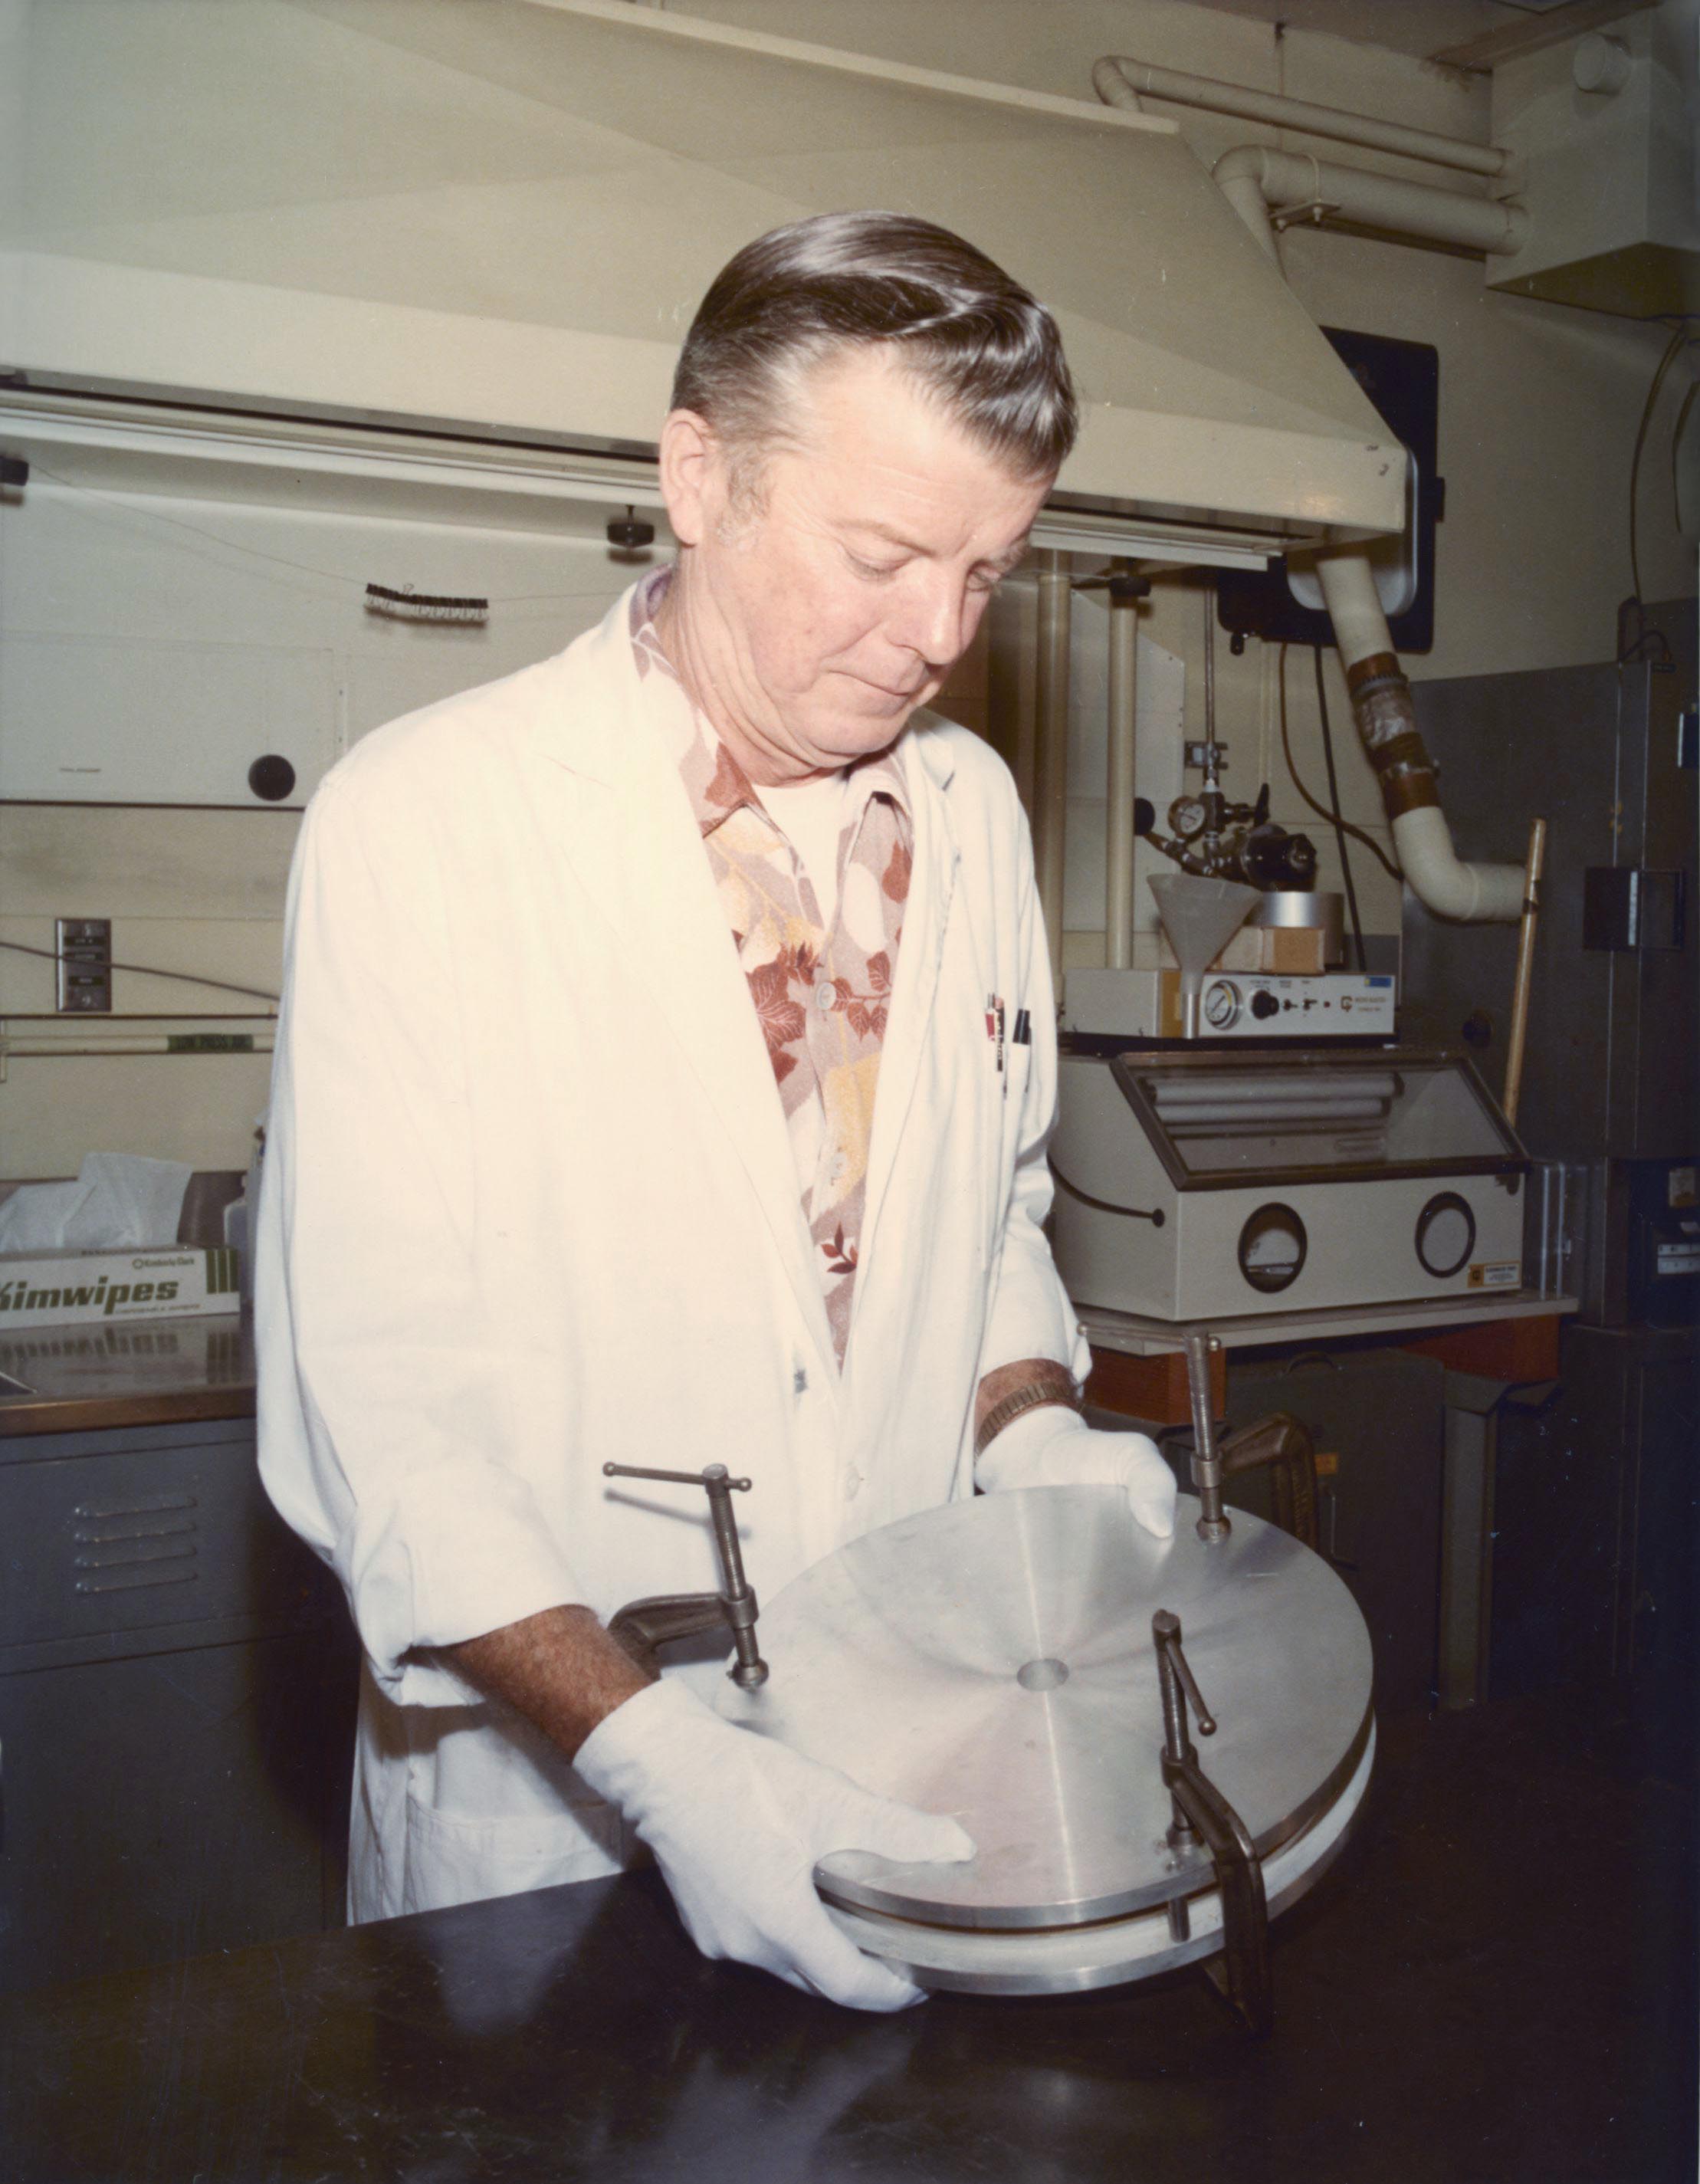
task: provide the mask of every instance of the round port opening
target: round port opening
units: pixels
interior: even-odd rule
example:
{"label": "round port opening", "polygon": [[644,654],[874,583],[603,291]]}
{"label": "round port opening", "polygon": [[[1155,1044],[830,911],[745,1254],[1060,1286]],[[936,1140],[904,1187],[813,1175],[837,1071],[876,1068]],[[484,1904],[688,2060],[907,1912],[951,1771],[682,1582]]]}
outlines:
{"label": "round port opening", "polygon": [[1249,1284],[1262,1294],[1276,1294],[1291,1286],[1303,1268],[1307,1251],[1307,1234],[1299,1216],[1288,1206],[1273,1202],[1257,1209],[1247,1220],[1240,1235],[1237,1256],[1240,1270]]}
{"label": "round port opening", "polygon": [[1456,1275],[1467,1264],[1474,1245],[1476,1233],[1474,1215],[1467,1201],[1457,1193],[1446,1192],[1430,1199],[1419,1215],[1414,1238],[1416,1254],[1424,1271],[1438,1279]]}

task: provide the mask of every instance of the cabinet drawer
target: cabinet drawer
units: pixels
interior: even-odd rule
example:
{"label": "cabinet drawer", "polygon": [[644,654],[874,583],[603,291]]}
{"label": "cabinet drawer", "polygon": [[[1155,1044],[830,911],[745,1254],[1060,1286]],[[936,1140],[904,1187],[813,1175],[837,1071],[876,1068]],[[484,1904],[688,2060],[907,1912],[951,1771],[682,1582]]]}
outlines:
{"label": "cabinet drawer", "polygon": [[0,1745],[3,1745],[3,1834],[0,1834],[0,1994],[105,1974],[217,1948],[228,1950],[340,1923],[357,1668],[350,1632],[328,1630],[0,1676]]}
{"label": "cabinet drawer", "polygon": [[0,1471],[0,1646],[110,1635],[234,1616],[294,1621],[316,1596],[323,1573],[271,1509],[259,1481],[252,1431],[226,1439],[62,1455],[8,1462]]}

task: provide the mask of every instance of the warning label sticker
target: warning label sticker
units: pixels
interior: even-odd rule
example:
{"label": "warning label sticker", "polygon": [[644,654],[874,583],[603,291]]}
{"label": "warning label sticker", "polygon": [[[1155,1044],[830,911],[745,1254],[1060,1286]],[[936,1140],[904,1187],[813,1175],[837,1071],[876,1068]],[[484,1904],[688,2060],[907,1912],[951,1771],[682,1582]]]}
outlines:
{"label": "warning label sticker", "polygon": [[1472,1290],[1514,1289],[1521,1285],[1521,1263],[1516,1260],[1474,1263],[1469,1269],[1468,1287]]}

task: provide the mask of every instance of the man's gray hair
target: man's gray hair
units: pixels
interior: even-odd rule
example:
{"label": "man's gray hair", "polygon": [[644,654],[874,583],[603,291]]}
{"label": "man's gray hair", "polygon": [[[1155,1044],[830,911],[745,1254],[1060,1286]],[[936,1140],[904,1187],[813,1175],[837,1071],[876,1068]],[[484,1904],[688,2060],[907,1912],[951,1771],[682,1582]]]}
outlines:
{"label": "man's gray hair", "polygon": [[1052,315],[990,259],[952,231],[921,219],[882,211],[819,214],[774,229],[739,250],[716,278],[698,310],[683,346],[673,387],[672,406],[701,415],[744,470],[789,437],[798,385],[812,367],[849,349],[868,345],[889,348],[964,431],[1020,476],[1054,474],[1074,443],[1079,407]]}

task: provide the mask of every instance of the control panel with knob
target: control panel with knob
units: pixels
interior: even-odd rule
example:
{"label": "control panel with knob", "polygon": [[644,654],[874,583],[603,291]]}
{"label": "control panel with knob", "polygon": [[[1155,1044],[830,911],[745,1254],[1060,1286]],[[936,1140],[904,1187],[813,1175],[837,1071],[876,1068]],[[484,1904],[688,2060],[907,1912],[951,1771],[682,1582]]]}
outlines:
{"label": "control panel with knob", "polygon": [[1275,994],[1268,989],[1260,988],[1252,994],[1249,1005],[1251,1015],[1260,1021],[1265,1021],[1279,1012],[1280,1003]]}

